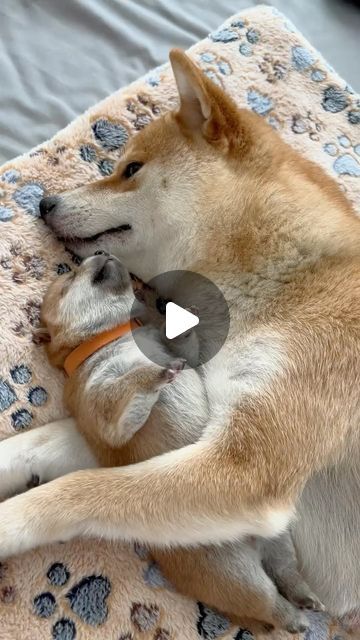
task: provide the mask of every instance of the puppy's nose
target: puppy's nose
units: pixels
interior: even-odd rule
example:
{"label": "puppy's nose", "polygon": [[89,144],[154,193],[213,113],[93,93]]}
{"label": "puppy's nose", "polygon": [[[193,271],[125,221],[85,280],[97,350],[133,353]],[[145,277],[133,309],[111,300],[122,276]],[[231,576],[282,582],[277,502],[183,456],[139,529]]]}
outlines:
{"label": "puppy's nose", "polygon": [[53,196],[42,198],[39,204],[40,213],[41,217],[45,219],[47,215],[54,211],[57,205],[58,201],[58,197],[54,196]]}
{"label": "puppy's nose", "polygon": [[111,255],[107,252],[103,250],[97,250],[94,254],[95,256],[102,255],[106,256],[110,256]]}

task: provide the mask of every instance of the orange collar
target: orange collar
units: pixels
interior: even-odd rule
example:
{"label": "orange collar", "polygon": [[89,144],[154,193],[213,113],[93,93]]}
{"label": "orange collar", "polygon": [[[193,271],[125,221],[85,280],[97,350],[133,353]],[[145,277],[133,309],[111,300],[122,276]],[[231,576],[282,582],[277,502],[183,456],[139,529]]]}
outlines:
{"label": "orange collar", "polygon": [[112,329],[105,331],[82,343],[71,352],[66,358],[63,367],[67,375],[71,376],[84,361],[103,347],[117,339],[122,337],[137,327],[141,326],[141,322],[135,318],[129,321]]}

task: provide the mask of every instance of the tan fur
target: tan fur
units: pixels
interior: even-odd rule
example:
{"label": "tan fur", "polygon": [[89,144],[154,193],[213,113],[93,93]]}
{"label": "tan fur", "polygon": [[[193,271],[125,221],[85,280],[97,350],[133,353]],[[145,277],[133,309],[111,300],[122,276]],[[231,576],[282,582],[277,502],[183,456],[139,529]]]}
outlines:
{"label": "tan fur", "polygon": [[[199,98],[183,96],[179,113],[170,113],[150,125],[132,140],[116,174],[81,191],[88,202],[108,201],[115,194],[136,190],[142,179],[141,172],[129,183],[122,177],[125,166],[132,161],[141,161],[146,166],[170,167],[164,190],[175,177],[175,166],[180,164],[194,182],[193,214],[185,207],[176,219],[168,212],[172,230],[179,228],[179,242],[172,247],[171,258],[176,266],[201,272],[221,284],[231,308],[231,329],[223,354],[233,367],[245,336],[264,329],[280,336],[287,348],[283,372],[274,378],[265,393],[233,399],[233,404],[198,443],[130,467],[76,472],[4,504],[0,519],[6,527],[20,511],[26,531],[20,542],[26,547],[79,534],[100,532],[129,539],[135,537],[152,544],[161,539],[166,544],[212,542],[217,526],[227,539],[251,530],[254,523],[268,536],[273,516],[292,513],[305,484],[313,474],[359,452],[360,279],[360,224],[339,188],[320,169],[291,150],[257,115],[236,108],[232,101],[199,72],[181,52],[173,52],[172,60]],[[135,255],[128,257],[129,267],[142,277],[147,275],[135,267]],[[65,195],[64,199],[74,207],[77,196]],[[180,241],[186,227],[188,232],[185,246]],[[283,523],[275,526],[277,532],[287,523],[285,515]],[[164,259],[161,269],[172,268]],[[41,513],[40,526],[34,514]],[[6,535],[1,528],[0,541]]]}

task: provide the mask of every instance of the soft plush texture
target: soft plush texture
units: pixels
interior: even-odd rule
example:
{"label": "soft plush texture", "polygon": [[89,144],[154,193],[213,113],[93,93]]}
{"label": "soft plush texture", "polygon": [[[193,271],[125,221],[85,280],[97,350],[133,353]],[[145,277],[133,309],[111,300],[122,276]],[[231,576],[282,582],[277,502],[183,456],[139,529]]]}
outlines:
{"label": "soft plush texture", "polygon": [[[6,437],[63,416],[62,395],[62,374],[53,370],[47,362],[43,348],[32,343],[32,329],[37,326],[42,296],[51,278],[75,267],[72,259],[38,218],[38,204],[43,194],[60,192],[111,173],[129,137],[176,103],[174,80],[167,65],[153,71],[136,83],[104,100],[42,146],[4,166],[0,171],[0,266],[1,306],[0,435]],[[224,617],[175,593],[166,583],[144,548],[103,541],[78,540],[42,548],[9,560],[0,565],[0,640],[88,640],[166,640],[225,639],[248,640],[265,637],[251,628],[232,628]],[[322,165],[339,183],[355,205],[360,202],[360,100],[283,16],[271,9],[257,8],[231,18],[215,32],[190,50],[191,56],[214,81],[220,83],[241,105],[254,110],[267,120],[291,144],[308,157]],[[306,640],[333,640],[345,637],[344,631],[324,614],[311,614],[311,630]],[[286,633],[278,632],[269,637],[286,638]]]}

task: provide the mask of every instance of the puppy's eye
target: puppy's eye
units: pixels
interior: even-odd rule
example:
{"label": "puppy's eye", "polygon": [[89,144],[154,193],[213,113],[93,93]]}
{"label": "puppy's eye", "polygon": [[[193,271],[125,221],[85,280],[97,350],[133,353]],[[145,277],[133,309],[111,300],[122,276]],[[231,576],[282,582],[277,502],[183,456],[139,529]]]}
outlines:
{"label": "puppy's eye", "polygon": [[130,162],[125,168],[123,173],[123,177],[126,179],[130,178],[136,173],[140,170],[143,165],[143,163],[139,162]]}

